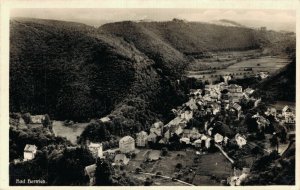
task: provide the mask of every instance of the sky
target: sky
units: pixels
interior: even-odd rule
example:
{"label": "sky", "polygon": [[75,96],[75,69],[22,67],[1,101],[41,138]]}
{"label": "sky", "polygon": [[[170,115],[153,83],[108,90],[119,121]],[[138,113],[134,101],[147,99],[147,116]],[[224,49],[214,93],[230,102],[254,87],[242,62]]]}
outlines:
{"label": "sky", "polygon": [[118,9],[84,9],[80,8],[76,9],[58,9],[60,8],[52,9],[29,8],[27,9],[12,9],[10,13],[12,17],[25,17],[60,20],[80,22],[91,25],[98,26],[104,23],[128,20],[145,20],[162,21],[171,20],[174,18],[184,19],[190,21],[210,22],[222,19],[226,19],[236,21],[242,24],[256,27],[263,26],[269,27],[270,29],[295,31],[296,17],[295,11],[291,10],[261,10],[221,9],[167,9],[163,8],[159,9],[144,9],[140,8],[132,9],[134,8],[126,9],[122,8]]}

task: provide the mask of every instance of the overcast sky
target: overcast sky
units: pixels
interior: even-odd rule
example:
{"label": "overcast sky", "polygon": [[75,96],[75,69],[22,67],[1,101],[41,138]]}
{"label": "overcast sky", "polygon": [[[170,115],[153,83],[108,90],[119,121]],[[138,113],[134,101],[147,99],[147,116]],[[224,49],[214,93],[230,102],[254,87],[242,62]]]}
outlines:
{"label": "overcast sky", "polygon": [[163,21],[175,18],[185,19],[189,21],[195,21],[208,22],[223,19],[227,19],[248,24],[260,26],[261,25],[266,25],[272,27],[280,26],[280,30],[286,27],[292,27],[293,29],[288,28],[288,30],[294,30],[296,21],[296,15],[295,11],[291,10],[243,10],[229,9],[225,10],[219,9],[139,9],[130,9],[14,9],[10,12],[12,17],[25,17],[49,19],[83,22],[91,25],[98,26],[106,22],[111,22],[127,20],[138,20],[147,19],[157,21]]}

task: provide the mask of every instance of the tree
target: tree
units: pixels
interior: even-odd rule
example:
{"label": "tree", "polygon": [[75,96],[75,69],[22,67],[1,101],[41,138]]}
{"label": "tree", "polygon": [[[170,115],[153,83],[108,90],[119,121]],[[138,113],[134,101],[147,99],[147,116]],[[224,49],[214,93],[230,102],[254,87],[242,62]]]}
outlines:
{"label": "tree", "polygon": [[31,114],[30,113],[26,113],[22,115],[22,117],[25,123],[27,124],[31,123]]}
{"label": "tree", "polygon": [[282,128],[279,134],[280,140],[281,143],[285,143],[287,138],[287,133],[285,128]]}
{"label": "tree", "polygon": [[144,183],[145,186],[150,186],[153,182],[153,180],[152,179],[147,177],[145,182]]}
{"label": "tree", "polygon": [[53,185],[86,185],[88,181],[86,180],[84,172],[84,168],[89,165],[93,164],[95,161],[92,155],[89,151],[89,150],[82,148],[78,148],[72,149],[66,148],[63,152],[58,154],[55,159],[50,159],[49,162],[49,177],[48,181]]}
{"label": "tree", "polygon": [[95,178],[95,185],[99,185],[110,186],[114,184],[113,180],[114,170],[110,162],[107,160],[102,159],[98,158],[97,161],[96,165]]}
{"label": "tree", "polygon": [[181,163],[177,163],[175,167],[177,167],[175,168],[179,170],[183,167]]}
{"label": "tree", "polygon": [[46,127],[50,127],[52,123],[51,122],[50,118],[48,114],[45,114],[45,117],[42,121],[43,126]]}
{"label": "tree", "polygon": [[162,156],[166,156],[168,153],[168,151],[166,147],[163,147],[161,150],[161,154]]}
{"label": "tree", "polygon": [[270,140],[270,142],[272,147],[276,147],[277,152],[278,152],[278,148],[279,144],[277,135],[275,133]]}

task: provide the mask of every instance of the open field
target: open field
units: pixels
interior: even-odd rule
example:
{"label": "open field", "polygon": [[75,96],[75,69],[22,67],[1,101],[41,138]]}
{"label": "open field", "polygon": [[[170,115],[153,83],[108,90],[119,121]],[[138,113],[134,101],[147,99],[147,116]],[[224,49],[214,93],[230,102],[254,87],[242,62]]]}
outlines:
{"label": "open field", "polygon": [[77,136],[80,136],[84,129],[87,127],[88,123],[78,123],[71,126],[65,126],[62,121],[53,121],[53,130],[56,136],[66,137],[71,143],[76,144],[77,138]]}
{"label": "open field", "polygon": [[[246,76],[254,75],[259,72],[263,71],[264,72],[268,72],[271,74],[277,71],[282,68],[288,64],[289,64],[289,58],[285,57],[263,56],[258,58],[250,59],[243,60],[229,65],[228,67],[219,69],[212,69],[197,71],[195,70],[191,71],[187,71],[187,76],[190,77],[206,80],[217,80],[221,77],[219,76],[228,75],[232,75],[236,78],[242,78]],[[223,67],[221,66],[225,63],[220,62],[218,67]],[[212,66],[216,65],[214,61],[212,61]],[[205,63],[206,66],[210,63]],[[250,68],[253,70],[246,70]]]}
{"label": "open field", "polygon": [[[153,151],[157,154],[158,150],[141,149],[138,153],[134,159],[130,160],[126,168],[132,177],[141,181],[144,181],[149,175],[138,173],[140,174],[135,173],[135,168],[140,167],[144,173],[150,173],[155,174],[159,171],[163,176],[174,177],[177,175],[181,175],[180,180],[186,181],[189,183],[196,185],[220,185],[220,182],[212,178],[212,176],[219,180],[224,179],[224,180],[232,174],[231,163],[219,152],[202,155],[196,155],[195,150],[189,149],[185,151],[169,151],[167,156],[162,156],[159,160],[150,162],[143,162],[148,154]],[[152,176],[155,185],[177,185],[180,183],[169,179],[165,179],[160,177],[156,177]],[[181,169],[175,166],[181,163]]]}

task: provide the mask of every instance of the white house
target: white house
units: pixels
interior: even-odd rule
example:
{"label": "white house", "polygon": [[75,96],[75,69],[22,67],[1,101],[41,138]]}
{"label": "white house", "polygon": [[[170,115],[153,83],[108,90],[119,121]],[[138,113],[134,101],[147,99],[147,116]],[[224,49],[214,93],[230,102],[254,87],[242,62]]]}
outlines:
{"label": "white house", "polygon": [[117,165],[127,165],[129,161],[129,160],[126,156],[125,154],[118,154],[115,156],[114,163]]}
{"label": "white house", "polygon": [[235,139],[239,147],[242,148],[245,144],[246,146],[247,141],[245,136],[238,133],[235,135]]}
{"label": "white house", "polygon": [[93,156],[101,158],[105,157],[103,155],[103,148],[102,143],[90,143],[88,146],[88,148],[91,152],[93,155]]}
{"label": "white house", "polygon": [[206,148],[210,148],[211,144],[210,140],[211,142],[211,138],[209,137],[205,140],[205,144]]}
{"label": "white house", "polygon": [[107,117],[103,117],[99,120],[104,123],[106,122],[109,122],[110,120],[110,118],[106,116]]}
{"label": "white house", "polygon": [[156,143],[158,135],[155,133],[152,132],[148,135],[147,140],[149,142],[151,142]]}
{"label": "white house", "polygon": [[37,151],[37,147],[35,145],[27,144],[26,145],[24,149],[24,161],[26,161],[34,159]]}
{"label": "white house", "polygon": [[127,153],[131,152],[135,150],[135,141],[132,137],[128,136],[124,136],[126,137],[121,138],[119,142],[119,148],[122,153]]}
{"label": "white house", "polygon": [[236,85],[237,84],[232,84],[228,86],[228,91],[231,93],[242,93],[242,86]]}
{"label": "white house", "polygon": [[181,143],[190,144],[190,139],[188,138],[182,137],[184,138],[180,138],[180,141]]}
{"label": "white house", "polygon": [[154,133],[159,136],[163,135],[161,133],[163,125],[164,124],[160,121],[155,123],[151,126],[150,131],[150,133]]}
{"label": "white house", "polygon": [[140,131],[142,132],[137,133],[136,138],[136,145],[140,147],[145,147],[147,145],[148,139],[148,134],[144,131]]}
{"label": "white house", "polygon": [[86,166],[84,169],[85,176],[86,174],[89,178],[90,182],[90,186],[93,186],[95,183],[95,178],[96,164],[91,164],[93,165]]}
{"label": "white house", "polygon": [[180,119],[186,119],[188,121],[193,118],[193,112],[191,111],[186,111],[182,113],[180,117],[182,118]]}
{"label": "white house", "polygon": [[45,119],[45,115],[35,115],[31,116],[31,123],[36,124],[42,124],[43,120]]}
{"label": "white house", "polygon": [[200,148],[202,143],[202,141],[203,140],[199,139],[195,141],[194,140],[193,144],[196,148]]}
{"label": "white house", "polygon": [[223,77],[225,85],[226,84],[228,84],[228,81],[232,79],[230,75],[224,75]]}
{"label": "white house", "polygon": [[217,132],[214,136],[214,139],[216,143],[221,143],[223,140],[223,136],[218,133]]}
{"label": "white house", "polygon": [[284,121],[285,123],[290,124],[294,124],[295,122],[295,115],[293,114],[289,114],[291,115],[286,115]]}
{"label": "white house", "polygon": [[290,115],[293,114],[292,111],[290,107],[286,105],[286,107],[285,105],[283,109],[282,110],[282,116],[284,116],[285,117]]}
{"label": "white house", "polygon": [[261,98],[257,99],[254,103],[254,107],[256,107],[260,104],[261,100]]}

